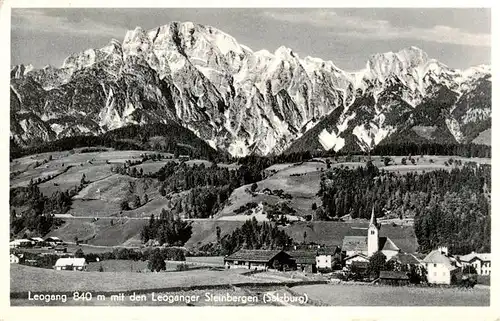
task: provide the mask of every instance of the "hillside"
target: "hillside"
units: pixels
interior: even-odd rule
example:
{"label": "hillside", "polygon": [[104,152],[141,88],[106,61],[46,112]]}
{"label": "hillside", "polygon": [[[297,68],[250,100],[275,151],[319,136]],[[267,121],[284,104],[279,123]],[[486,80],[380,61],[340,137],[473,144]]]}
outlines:
{"label": "hillside", "polygon": [[[309,161],[293,163],[277,163],[255,173],[264,173],[264,179],[256,181],[255,191],[250,183],[244,184],[244,179],[251,179],[248,165],[219,163],[216,167],[208,161],[194,159],[184,162],[179,161],[173,154],[134,150],[124,151],[107,148],[91,148],[85,147],[67,151],[60,151],[38,154],[15,159],[10,163],[11,177],[11,221],[14,213],[19,224],[19,216],[31,205],[25,201],[29,197],[30,184],[34,185],[45,198],[45,203],[62,223],[53,227],[48,235],[57,236],[71,243],[75,237],[89,245],[106,246],[141,246],[141,228],[147,224],[151,214],[158,215],[162,209],[167,209],[186,218],[194,218],[192,225],[193,234],[185,246],[194,247],[216,241],[216,228],[220,227],[222,235],[229,234],[253,216],[260,221],[267,221],[266,212],[285,213],[291,221],[300,220],[285,228],[294,239],[301,241],[306,230],[310,242],[334,244],[351,232],[349,226],[358,223],[322,222],[305,222],[306,219],[318,219],[313,204],[320,208],[323,199],[319,196],[321,176],[328,168],[350,168],[365,167],[368,156],[356,155],[313,159]],[[403,165],[404,156],[390,157],[390,164],[385,164],[385,157],[372,157],[373,164],[380,169],[402,175],[412,172],[420,174],[436,170],[451,170],[469,161],[491,165],[491,158],[469,158],[453,156],[439,156],[421,155],[415,157],[415,164],[408,163]],[[397,234],[397,228],[387,227],[392,238],[399,238],[403,244],[405,238]],[[234,188],[219,188],[227,182],[235,183]],[[158,171],[165,171],[167,179],[160,181]],[[68,204],[68,208],[56,205],[63,200]],[[205,181],[220,185],[205,187]],[[69,203],[65,196],[68,191],[72,192]],[[20,237],[26,230],[21,228],[17,233]],[[128,204],[128,210],[122,207],[125,200]],[[414,236],[406,234],[409,240],[415,240]],[[157,155],[151,159],[144,155]],[[165,197],[161,192],[166,186]],[[455,165],[449,165],[452,158]],[[206,206],[211,201],[211,209]],[[131,164],[123,171],[126,164]],[[135,204],[137,198],[140,204]]]}
{"label": "hillside", "polygon": [[22,156],[59,151],[68,151],[76,148],[87,147],[107,147],[122,150],[132,150],[136,149],[145,150],[152,150],[171,153],[178,155],[187,155],[198,158],[213,159],[227,157],[226,153],[214,149],[189,130],[174,122],[167,121],[167,124],[159,123],[148,125],[129,125],[118,129],[112,130],[98,136],[91,135],[66,137],[46,143],[42,143],[35,146],[24,148],[18,146],[15,142],[11,142],[11,158],[17,158]]}

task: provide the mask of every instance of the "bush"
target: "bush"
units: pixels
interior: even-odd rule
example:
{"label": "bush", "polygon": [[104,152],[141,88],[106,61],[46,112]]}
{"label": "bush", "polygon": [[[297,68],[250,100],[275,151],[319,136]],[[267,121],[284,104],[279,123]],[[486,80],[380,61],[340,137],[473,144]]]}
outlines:
{"label": "bush", "polygon": [[185,271],[189,270],[189,266],[187,264],[183,263],[179,264],[176,267],[176,271]]}
{"label": "bush", "polygon": [[130,210],[130,208],[127,200],[123,200],[120,204],[120,209],[123,210]]}
{"label": "bush", "polygon": [[156,271],[157,272],[164,270],[166,270],[166,264],[163,256],[159,249],[156,249],[151,253],[150,254],[148,262],[148,269],[152,272]]}

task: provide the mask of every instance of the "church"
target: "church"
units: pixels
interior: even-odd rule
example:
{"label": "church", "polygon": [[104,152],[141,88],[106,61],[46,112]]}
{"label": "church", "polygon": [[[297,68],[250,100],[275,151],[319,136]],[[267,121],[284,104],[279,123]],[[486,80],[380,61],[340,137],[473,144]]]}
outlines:
{"label": "church", "polygon": [[375,215],[373,207],[372,209],[371,217],[366,236],[345,236],[343,240],[342,250],[345,254],[346,260],[366,261],[376,252],[380,251],[385,255],[388,260],[402,251],[389,237],[379,237],[381,224],[378,224]]}

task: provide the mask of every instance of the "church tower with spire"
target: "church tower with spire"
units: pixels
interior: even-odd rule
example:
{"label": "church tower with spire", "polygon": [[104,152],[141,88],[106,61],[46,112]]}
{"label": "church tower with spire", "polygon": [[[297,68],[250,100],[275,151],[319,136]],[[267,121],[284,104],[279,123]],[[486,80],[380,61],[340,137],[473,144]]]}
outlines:
{"label": "church tower with spire", "polygon": [[374,207],[372,207],[372,211],[371,216],[369,227],[368,227],[367,254],[370,258],[375,252],[379,251],[379,229],[374,212]]}

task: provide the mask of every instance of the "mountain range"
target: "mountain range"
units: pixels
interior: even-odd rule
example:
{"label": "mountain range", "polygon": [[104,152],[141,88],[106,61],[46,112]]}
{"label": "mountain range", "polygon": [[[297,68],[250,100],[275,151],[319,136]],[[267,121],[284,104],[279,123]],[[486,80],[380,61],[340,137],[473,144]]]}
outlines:
{"label": "mountain range", "polygon": [[16,65],[11,70],[10,99],[10,135],[16,144],[25,147],[74,135],[99,135],[124,126],[174,122],[188,129],[215,149],[226,151],[235,156],[276,154],[303,150],[366,151],[379,144],[405,142],[466,143],[489,142],[491,126],[491,67],[487,65],[474,66],[464,70],[453,69],[430,57],[419,48],[411,47],[395,52],[376,54],[368,58],[366,65],[358,71],[343,71],[331,61],[310,57],[300,58],[292,49],[282,46],[273,53],[266,50],[254,51],[218,29],[190,22],[172,22],[166,25],[147,31],[139,27],[127,32],[123,41],[113,40],[103,48],[86,50],[67,57],[60,68],[49,66],[38,70],[28,65]]}

